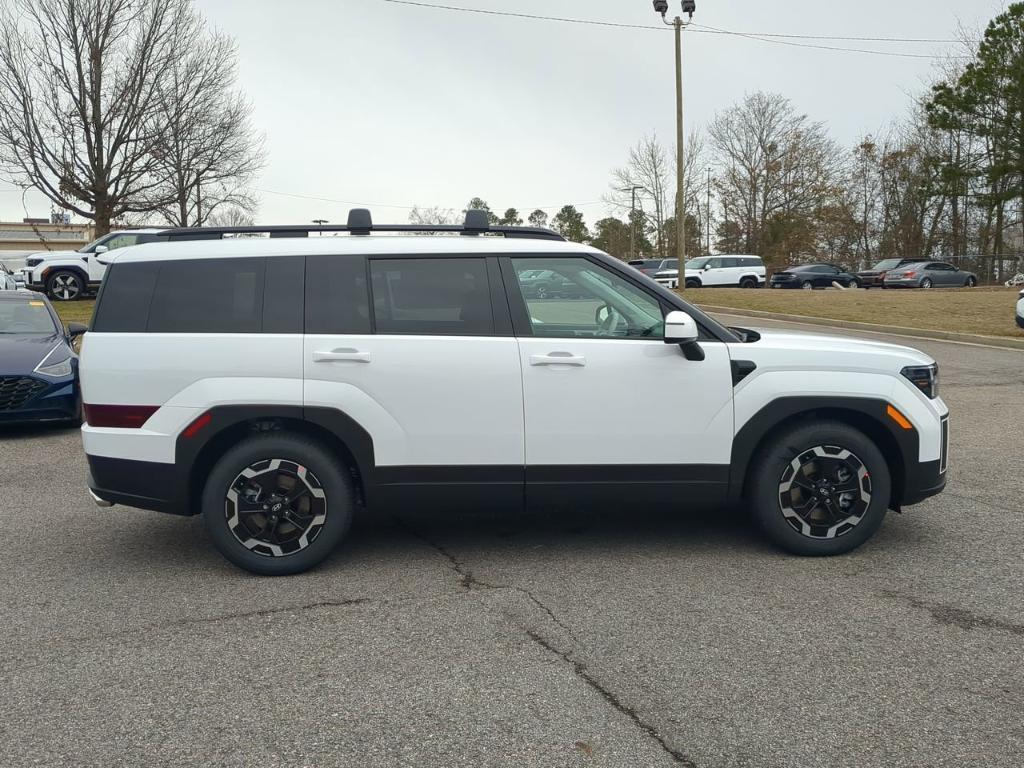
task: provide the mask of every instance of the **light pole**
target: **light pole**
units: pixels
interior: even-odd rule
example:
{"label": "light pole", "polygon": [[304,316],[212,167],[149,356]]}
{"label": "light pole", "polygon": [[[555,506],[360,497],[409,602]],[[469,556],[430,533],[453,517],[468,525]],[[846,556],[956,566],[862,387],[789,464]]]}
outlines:
{"label": "light pole", "polygon": [[707,255],[711,256],[711,222],[712,168],[708,166],[707,171],[707,200],[706,221]]}
{"label": "light pole", "polygon": [[635,185],[633,186],[619,189],[618,191],[631,193],[630,231],[630,260],[635,260],[636,256],[636,194],[637,190],[644,190],[644,187]]}
{"label": "light pole", "polygon": [[685,168],[682,70],[682,31],[691,21],[696,8],[696,0],[682,0],[681,7],[683,13],[688,15],[688,21],[683,21],[682,16],[677,16],[671,23],[665,18],[668,11],[668,0],[653,0],[654,10],[660,14],[664,22],[674,27],[675,33],[676,99],[677,125],[677,181],[676,204],[677,247],[680,275],[684,278],[679,281],[678,288],[681,292],[685,286],[685,263],[686,259],[685,226],[685,202],[684,198],[685,180]]}

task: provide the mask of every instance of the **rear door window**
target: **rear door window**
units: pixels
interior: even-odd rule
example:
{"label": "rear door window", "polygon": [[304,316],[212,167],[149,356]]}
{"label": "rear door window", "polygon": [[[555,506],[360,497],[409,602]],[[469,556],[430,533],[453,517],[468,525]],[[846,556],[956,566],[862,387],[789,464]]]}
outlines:
{"label": "rear door window", "polygon": [[305,328],[307,334],[370,334],[371,330],[365,257],[330,255],[310,255],[306,261],[306,289]]}
{"label": "rear door window", "polygon": [[375,330],[379,334],[439,335],[492,335],[495,328],[486,260],[482,257],[454,258],[370,259],[372,303]]}

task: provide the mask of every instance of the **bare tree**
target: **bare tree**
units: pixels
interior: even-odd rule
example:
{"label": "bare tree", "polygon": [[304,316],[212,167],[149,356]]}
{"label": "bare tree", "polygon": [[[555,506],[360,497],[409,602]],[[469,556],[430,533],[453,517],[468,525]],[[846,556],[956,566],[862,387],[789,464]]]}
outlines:
{"label": "bare tree", "polygon": [[[611,190],[604,200],[615,210],[627,218],[631,215],[634,187],[638,188],[636,192],[639,210],[652,209],[641,217],[646,223],[643,234],[654,236],[659,256],[668,256],[671,238],[665,222],[674,222],[676,187],[676,177],[674,160],[675,147],[667,148],[661,144],[655,133],[644,137],[630,150],[628,162],[624,167],[612,170]],[[701,220],[700,198],[706,187],[703,135],[695,131],[688,135],[685,156],[684,201],[687,217],[697,221]]]}
{"label": "bare tree", "polygon": [[253,226],[255,222],[250,210],[229,205],[218,208],[216,211],[210,213],[206,219],[206,224],[211,226],[234,227]]}
{"label": "bare tree", "polygon": [[457,215],[454,209],[439,207],[422,208],[418,206],[414,206],[409,215],[409,219],[410,223],[423,226],[440,225],[451,225],[456,223]]}
{"label": "bare tree", "polygon": [[190,0],[10,0],[0,11],[0,166],[8,179],[20,186],[37,188],[56,204],[95,221],[97,234],[108,232],[113,218],[156,210],[167,202],[166,176],[154,152],[164,141],[164,128],[160,119],[160,95],[167,77],[186,48],[195,22]]}
{"label": "bare tree", "polygon": [[174,226],[202,226],[218,208],[225,205],[252,213],[257,203],[249,189],[251,180],[264,164],[261,139],[256,136],[251,126],[251,105],[242,93],[233,90],[237,72],[237,54],[233,41],[222,34],[207,35],[198,19],[193,17],[185,50],[166,72],[159,90],[160,120],[164,126],[163,139],[154,151],[169,187],[170,205],[162,207],[161,213]]}
{"label": "bare tree", "polygon": [[718,172],[716,184],[724,221],[735,222],[743,234],[744,251],[779,261],[788,261],[815,249],[813,221],[808,220],[837,187],[844,155],[828,136],[824,125],[796,112],[788,99],[776,94],[755,93],[715,117],[709,129]]}

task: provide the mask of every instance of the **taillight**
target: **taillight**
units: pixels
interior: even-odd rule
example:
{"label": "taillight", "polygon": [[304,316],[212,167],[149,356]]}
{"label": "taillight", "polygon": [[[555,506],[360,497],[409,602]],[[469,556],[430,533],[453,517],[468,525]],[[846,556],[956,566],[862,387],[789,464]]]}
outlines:
{"label": "taillight", "polygon": [[913,270],[903,272],[903,276],[906,277],[911,278],[916,276],[917,272]]}
{"label": "taillight", "polygon": [[97,405],[83,404],[83,411],[87,424],[94,427],[129,428],[141,428],[150,417],[158,410],[160,406],[122,405]]}

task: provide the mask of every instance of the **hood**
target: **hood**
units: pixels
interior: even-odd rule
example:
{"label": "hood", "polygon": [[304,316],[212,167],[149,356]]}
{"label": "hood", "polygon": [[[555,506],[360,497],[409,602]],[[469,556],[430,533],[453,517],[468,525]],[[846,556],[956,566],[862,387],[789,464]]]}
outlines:
{"label": "hood", "polygon": [[55,333],[50,335],[38,334],[17,335],[13,334],[0,334],[0,375],[29,375],[51,350],[59,344],[67,344],[62,334]]}
{"label": "hood", "polygon": [[926,354],[911,347],[853,337],[789,331],[767,328],[754,328],[762,336],[758,342],[742,345],[733,354],[768,368],[791,368],[795,366],[805,370],[864,370],[897,373],[906,366],[933,364],[934,360]]}

